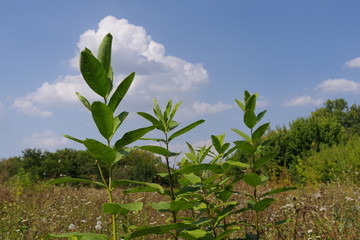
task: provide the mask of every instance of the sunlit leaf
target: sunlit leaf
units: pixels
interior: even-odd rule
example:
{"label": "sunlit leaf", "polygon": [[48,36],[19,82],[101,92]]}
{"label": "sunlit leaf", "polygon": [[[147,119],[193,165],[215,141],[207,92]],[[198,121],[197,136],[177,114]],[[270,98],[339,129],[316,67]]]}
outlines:
{"label": "sunlit leaf", "polygon": [[256,116],[254,112],[252,111],[246,111],[244,115],[244,122],[248,128],[252,129],[255,126],[257,122]]}
{"label": "sunlit leaf", "polygon": [[100,44],[97,54],[97,58],[102,65],[107,74],[108,78],[112,79],[111,60],[112,38],[113,39],[111,34],[109,32],[103,39],[101,43]]}
{"label": "sunlit leaf", "polygon": [[80,70],[84,79],[88,85],[94,92],[103,97],[106,98],[111,89],[111,82],[107,75],[107,74],[104,68],[100,62],[94,57],[90,50],[86,49],[80,53]]}
{"label": "sunlit leaf", "polygon": [[115,111],[122,100],[126,94],[132,83],[135,76],[135,73],[133,72],[124,79],[119,85],[111,97],[109,102],[108,105],[110,109],[114,112],[116,112]]}
{"label": "sunlit leaf", "polygon": [[262,125],[256,129],[252,135],[252,140],[255,142],[263,136],[266,131],[269,127],[270,123],[266,123]]}
{"label": "sunlit leaf", "polygon": [[105,104],[101,102],[97,101],[91,105],[91,110],[92,116],[97,127],[102,136],[106,139],[109,140],[113,134],[114,128],[114,124],[113,111]]}
{"label": "sunlit leaf", "polygon": [[72,140],[77,142],[83,144],[83,140],[78,139],[74,137],[67,135],[62,135],[65,137]]}
{"label": "sunlit leaf", "polygon": [[81,95],[80,94],[79,92],[75,92],[77,95],[79,99],[86,108],[91,111],[91,106],[89,102],[86,98]]}
{"label": "sunlit leaf", "polygon": [[243,141],[236,141],[234,142],[237,148],[242,152],[248,154],[254,154],[256,150],[256,148],[252,146],[249,142]]}
{"label": "sunlit leaf", "polygon": [[84,142],[85,147],[87,148],[92,155],[100,161],[109,166],[113,164],[114,163],[116,159],[117,151],[110,147],[96,140],[92,139],[86,139]]}
{"label": "sunlit leaf", "polygon": [[118,140],[115,144],[115,148],[118,149],[120,149],[138,140],[150,131],[154,129],[155,128],[154,126],[150,126],[150,127],[141,128],[125,133],[122,138]]}
{"label": "sunlit leaf", "polygon": [[204,120],[199,120],[181,129],[173,134],[169,137],[168,142],[169,142],[173,139],[187,132],[196,127],[206,121]]}

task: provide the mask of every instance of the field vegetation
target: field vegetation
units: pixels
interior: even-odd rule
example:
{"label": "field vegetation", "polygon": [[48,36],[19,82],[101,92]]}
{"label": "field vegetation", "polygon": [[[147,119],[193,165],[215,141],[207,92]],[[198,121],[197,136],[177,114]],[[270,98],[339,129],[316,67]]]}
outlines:
{"label": "field vegetation", "polygon": [[[84,79],[93,92],[99,95],[100,100],[90,103],[81,93],[76,93],[83,105],[88,109],[103,140],[81,139],[67,135],[66,137],[84,146],[86,151],[67,149],[59,150],[53,153],[37,149],[25,149],[20,156],[0,161],[0,238],[5,240],[20,239],[51,239],[58,238],[74,240],[167,239],[239,240],[276,239],[357,239],[360,233],[360,107],[355,104],[349,107],[344,99],[329,100],[308,117],[297,118],[286,126],[270,127],[270,123],[261,123],[266,111],[256,112],[257,95],[244,91],[243,100],[234,99],[243,114],[243,127],[230,129],[239,135],[239,140],[231,143],[225,141],[226,134],[210,136],[212,145],[208,146],[193,146],[186,142],[189,150],[174,168],[170,163],[180,154],[172,151],[170,142],[189,131],[196,131],[196,127],[206,121],[199,120],[183,127],[176,119],[176,113],[182,102],[173,104],[170,99],[164,109],[154,98],[153,114],[139,111],[139,116],[149,121],[148,126],[124,133],[120,139],[113,141],[113,137],[129,113],[125,111],[118,113],[117,109],[135,77],[135,73],[131,73],[113,90],[113,72],[111,66],[111,49],[112,37],[109,33],[104,38],[95,57],[88,48],[81,52],[80,69]],[[161,131],[160,138],[149,138],[153,131]],[[131,147],[132,143],[141,139],[146,145]]]}

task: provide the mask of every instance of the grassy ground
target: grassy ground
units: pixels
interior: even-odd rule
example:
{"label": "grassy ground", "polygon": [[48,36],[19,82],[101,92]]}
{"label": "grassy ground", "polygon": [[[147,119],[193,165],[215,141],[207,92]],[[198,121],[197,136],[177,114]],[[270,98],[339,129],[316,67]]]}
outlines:
{"label": "grassy ground", "polygon": [[[109,234],[110,217],[101,213],[101,206],[107,199],[106,193],[102,190],[91,188],[81,187],[76,189],[69,187],[47,186],[43,184],[39,184],[24,188],[17,186],[8,186],[0,185],[0,240],[40,239],[49,233],[59,233],[72,231],[81,232],[93,232]],[[264,239],[359,239],[360,233],[360,190],[359,186],[348,184],[344,185],[338,184],[328,184],[330,185],[307,186],[294,191],[281,194],[277,196],[278,201],[267,211],[262,214],[263,223],[274,222],[285,218],[290,220],[288,223],[264,230]],[[159,213],[147,206],[141,212],[127,220],[135,225],[155,225],[164,224],[170,216]],[[147,202],[151,201],[155,202],[160,201],[162,197],[155,193],[136,193],[123,199],[118,191],[116,202],[140,201]],[[231,217],[239,221],[253,222],[253,216],[248,212]],[[235,196],[240,203],[246,204],[245,200],[241,194]],[[244,192],[248,190],[245,186],[237,185],[237,191]],[[152,236],[143,239],[166,239],[166,236]],[[237,236],[242,236],[246,229],[237,232]],[[267,187],[276,188],[275,183]]]}

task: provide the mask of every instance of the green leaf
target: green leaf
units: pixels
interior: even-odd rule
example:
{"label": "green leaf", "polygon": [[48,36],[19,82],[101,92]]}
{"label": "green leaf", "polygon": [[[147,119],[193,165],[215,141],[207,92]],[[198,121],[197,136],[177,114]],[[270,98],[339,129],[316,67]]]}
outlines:
{"label": "green leaf", "polygon": [[149,145],[144,145],[146,146],[141,146],[137,148],[147,151],[164,156],[165,157],[169,157],[178,155],[178,153],[171,152],[164,148],[159,146]]}
{"label": "green leaf", "polygon": [[116,160],[117,155],[117,151],[110,147],[96,140],[92,139],[86,139],[84,142],[85,147],[89,150],[92,155],[100,161],[107,165],[107,166],[111,166]]}
{"label": "green leaf", "polygon": [[80,70],[84,79],[88,85],[94,92],[103,97],[106,98],[109,93],[111,89],[111,82],[108,78],[107,74],[104,68],[100,62],[94,57],[90,50],[86,49],[80,53]]}
{"label": "green leaf", "polygon": [[184,174],[184,178],[185,178],[190,182],[193,184],[199,183],[201,182],[201,178],[196,175],[192,173],[188,174]]}
{"label": "green leaf", "polygon": [[256,103],[257,95],[255,94],[253,95],[251,95],[247,100],[245,104],[245,112],[250,111],[250,112],[254,112],[256,107]]}
{"label": "green leaf", "polygon": [[154,126],[158,126],[160,124],[159,120],[156,119],[156,118],[149,114],[145,112],[138,112],[136,113],[152,123]]}
{"label": "green leaf", "polygon": [[83,144],[83,140],[78,139],[74,137],[67,135],[62,135],[65,137],[69,139],[77,142]]}
{"label": "green leaf", "polygon": [[269,161],[275,156],[278,154],[275,153],[272,153],[268,154],[262,157],[255,162],[254,165],[255,168],[258,168],[264,165]]}
{"label": "green leaf", "polygon": [[248,173],[243,176],[243,180],[249,185],[253,187],[257,187],[257,186],[261,185],[262,181],[261,177],[255,173]]}
{"label": "green leaf", "polygon": [[83,183],[94,184],[99,186],[106,187],[103,183],[97,181],[93,181],[84,179],[77,178],[65,177],[61,177],[63,178],[58,178],[50,181],[46,184],[51,184],[68,183]]}
{"label": "green leaf", "polygon": [[145,226],[137,228],[134,232],[131,233],[130,238],[131,239],[136,237],[147,236],[145,235],[156,234],[161,234],[168,233],[173,230],[178,230],[188,228],[192,226],[193,225],[181,223],[176,223],[174,224],[170,224],[158,226],[154,226],[150,227],[151,226]]}
{"label": "green leaf", "polygon": [[233,190],[232,186],[227,186],[227,187],[218,193],[218,197],[222,202],[226,202],[232,195],[233,194]]}
{"label": "green leaf", "polygon": [[185,230],[180,232],[180,237],[190,240],[214,240],[215,238],[211,233],[204,230],[198,229],[194,229],[196,230]]}
{"label": "green leaf", "polygon": [[261,112],[255,117],[257,118],[257,122],[260,122],[264,116],[266,114],[267,110],[265,110]]}
{"label": "green leaf", "polygon": [[177,171],[179,173],[184,173],[182,174],[191,173],[195,173],[195,174],[199,171],[204,171],[209,170],[215,173],[217,173],[219,174],[223,172],[223,170],[220,165],[214,164],[200,164],[198,165],[193,165]]}
{"label": "green leaf", "polygon": [[266,131],[269,127],[270,123],[266,123],[262,125],[256,129],[252,135],[252,139],[254,143],[255,142],[263,136]]}
{"label": "green leaf", "polygon": [[92,116],[98,129],[101,134],[105,139],[110,140],[111,136],[113,135],[114,129],[114,122],[113,111],[105,104],[101,102],[97,101],[91,105],[91,108]]}
{"label": "green leaf", "polygon": [[211,136],[212,144],[217,152],[219,153],[223,153],[221,151],[221,145],[220,140],[216,137],[218,136],[212,135]]}
{"label": "green leaf", "polygon": [[179,107],[182,103],[183,102],[178,102],[175,106],[170,114],[169,119],[171,122],[173,118]]}
{"label": "green leaf", "polygon": [[135,212],[135,213],[139,212],[142,208],[143,207],[143,203],[141,202],[134,202],[132,203],[121,204],[117,203],[107,203],[103,204],[103,212],[108,214],[117,215],[117,214],[126,215],[127,213],[127,211]]}
{"label": "green leaf", "polygon": [[170,202],[166,202],[162,201],[157,203],[153,202],[149,202],[148,204],[153,208],[156,210],[160,211],[161,212],[169,212],[171,211],[170,206]]}
{"label": "green leaf", "polygon": [[135,72],[133,72],[124,79],[119,85],[111,97],[109,102],[108,105],[110,109],[114,112],[116,112],[115,111],[122,100],[126,94],[132,83],[135,76]]}
{"label": "green leaf", "polygon": [[270,195],[276,194],[288,191],[295,190],[298,188],[294,187],[290,187],[284,186],[286,187],[275,189],[270,191],[265,193],[266,194],[264,194],[259,197],[264,197]]}
{"label": "green leaf", "polygon": [[252,142],[250,137],[248,135],[241,131],[237,129],[232,129],[233,131],[245,139],[247,142],[251,143]]}
{"label": "green leaf", "polygon": [[119,186],[130,184],[143,185],[150,187],[157,190],[160,193],[164,193],[164,189],[161,186],[161,185],[154,183],[143,182],[139,181],[127,180],[117,180],[113,181],[112,187],[115,188]]}
{"label": "green leaf", "polygon": [[187,132],[196,127],[206,121],[204,120],[199,120],[181,129],[173,134],[169,137],[168,142],[169,142],[173,139]]}
{"label": "green leaf", "polygon": [[86,98],[81,95],[80,94],[79,92],[75,92],[77,95],[79,99],[87,109],[91,111],[91,106],[89,102]]}
{"label": "green leaf", "polygon": [[165,122],[168,122],[170,114],[171,114],[172,102],[173,101],[169,100],[164,112],[164,118]]}
{"label": "green leaf", "polygon": [[111,34],[109,32],[103,39],[99,47],[97,55],[97,58],[102,65],[107,74],[108,78],[113,79],[111,67],[111,57],[112,39],[113,39]]}
{"label": "green leaf", "polygon": [[249,168],[250,166],[251,165],[238,161],[231,160],[227,160],[222,164],[226,166],[223,167],[228,167],[225,165],[229,165],[235,167],[245,168]]}
{"label": "green leaf", "polygon": [[266,198],[264,199],[263,199],[255,204],[252,208],[254,211],[259,212],[266,210],[272,203],[276,201],[275,199],[271,198]]}
{"label": "green leaf", "polygon": [[118,140],[115,144],[115,148],[118,149],[120,149],[138,140],[150,131],[154,129],[155,128],[154,126],[150,126],[150,127],[141,128],[125,133],[122,138]]}
{"label": "green leaf", "polygon": [[158,118],[164,125],[166,124],[164,119],[163,116],[162,112],[157,100],[155,98],[153,99],[154,105],[153,109],[154,113]]}
{"label": "green leaf", "polygon": [[53,238],[66,238],[70,239],[87,240],[109,240],[108,236],[102,234],[90,233],[82,233],[73,232],[69,233],[53,234],[49,234],[43,239],[45,240]]}
{"label": "green leaf", "polygon": [[113,133],[115,133],[120,126],[126,118],[128,116],[128,112],[124,112],[126,111],[122,112],[114,118],[114,129]]}
{"label": "green leaf", "polygon": [[170,209],[173,211],[177,212],[182,210],[189,209],[194,207],[194,204],[186,200],[181,198],[181,199],[173,201],[170,204]]}
{"label": "green leaf", "polygon": [[248,128],[252,129],[255,126],[257,122],[256,116],[254,112],[252,111],[246,111],[244,115],[244,122]]}
{"label": "green leaf", "polygon": [[256,150],[256,148],[252,146],[249,142],[243,141],[236,141],[234,142],[238,149],[242,152],[248,154],[254,154]]}
{"label": "green leaf", "polygon": [[245,112],[245,105],[240,101],[236,99],[235,100],[235,101],[240,108]]}

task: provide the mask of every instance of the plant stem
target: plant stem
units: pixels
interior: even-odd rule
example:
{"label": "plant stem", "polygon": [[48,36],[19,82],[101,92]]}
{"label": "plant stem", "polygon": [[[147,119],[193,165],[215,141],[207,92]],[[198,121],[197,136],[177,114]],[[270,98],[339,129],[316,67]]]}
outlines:
{"label": "plant stem", "polygon": [[[166,156],[165,158],[167,166],[168,176],[169,174],[169,179],[171,194],[171,200],[174,201],[175,199],[174,189],[172,176],[169,161],[169,156]],[[166,150],[170,151],[169,150],[169,145],[167,133],[165,131],[165,138]],[[177,219],[176,212],[171,210],[173,218],[173,222],[174,224],[177,223]],[[176,230],[175,231],[175,236],[174,234],[175,240],[179,239],[178,238],[178,234]]]}

